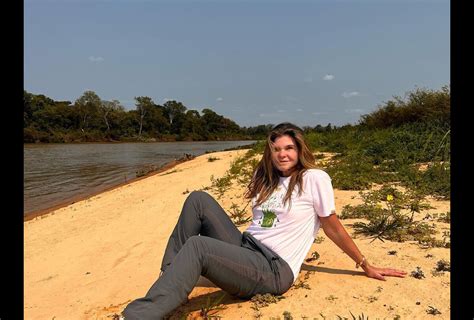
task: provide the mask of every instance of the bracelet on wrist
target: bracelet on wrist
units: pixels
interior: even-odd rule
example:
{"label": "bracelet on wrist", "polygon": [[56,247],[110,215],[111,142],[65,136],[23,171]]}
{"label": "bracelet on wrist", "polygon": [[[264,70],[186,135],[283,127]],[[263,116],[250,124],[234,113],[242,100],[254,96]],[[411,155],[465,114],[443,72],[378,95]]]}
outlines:
{"label": "bracelet on wrist", "polygon": [[366,260],[365,256],[362,256],[362,260],[360,262],[356,263],[356,268],[358,268],[366,265],[367,264],[367,260]]}

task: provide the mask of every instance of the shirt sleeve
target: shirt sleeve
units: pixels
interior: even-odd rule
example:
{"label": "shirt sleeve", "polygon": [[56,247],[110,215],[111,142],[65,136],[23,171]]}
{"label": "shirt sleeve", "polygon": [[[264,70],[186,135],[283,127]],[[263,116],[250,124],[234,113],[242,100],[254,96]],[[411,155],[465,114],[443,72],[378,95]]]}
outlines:
{"label": "shirt sleeve", "polygon": [[315,173],[311,180],[312,187],[311,189],[313,200],[313,205],[317,215],[322,217],[326,217],[330,215],[335,212],[335,208],[334,191],[332,185],[330,176],[326,172],[319,170],[316,175]]}

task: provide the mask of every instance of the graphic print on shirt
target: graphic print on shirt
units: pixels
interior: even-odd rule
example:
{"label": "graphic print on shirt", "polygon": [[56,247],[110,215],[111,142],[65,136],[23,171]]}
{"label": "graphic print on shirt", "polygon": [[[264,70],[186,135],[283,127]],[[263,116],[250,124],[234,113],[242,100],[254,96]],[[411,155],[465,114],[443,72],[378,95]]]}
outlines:
{"label": "graphic print on shirt", "polygon": [[268,228],[275,227],[279,220],[276,213],[278,207],[280,210],[283,206],[283,199],[284,195],[282,191],[283,188],[279,187],[275,191],[261,206],[263,215],[259,222],[261,227]]}

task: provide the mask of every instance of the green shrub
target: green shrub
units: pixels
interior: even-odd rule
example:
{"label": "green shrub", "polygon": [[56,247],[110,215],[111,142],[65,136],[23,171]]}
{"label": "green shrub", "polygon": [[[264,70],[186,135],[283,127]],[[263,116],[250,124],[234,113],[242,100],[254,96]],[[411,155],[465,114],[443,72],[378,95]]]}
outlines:
{"label": "green shrub", "polygon": [[366,192],[359,192],[364,202],[358,206],[345,205],[341,214],[341,218],[363,218],[368,220],[368,222],[357,222],[353,224],[355,234],[363,234],[383,241],[385,239],[402,242],[408,240],[415,240],[422,244],[433,243],[432,235],[436,232],[434,228],[426,223],[414,221],[414,214],[426,209],[432,208],[423,198],[420,194],[410,191],[402,192],[396,189],[394,186],[385,184],[378,190]]}

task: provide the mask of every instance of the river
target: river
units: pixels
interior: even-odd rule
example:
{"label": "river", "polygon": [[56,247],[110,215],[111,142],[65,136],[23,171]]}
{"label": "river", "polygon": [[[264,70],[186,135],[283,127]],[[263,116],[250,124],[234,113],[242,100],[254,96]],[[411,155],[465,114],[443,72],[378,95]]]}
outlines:
{"label": "river", "polygon": [[256,141],[201,141],[199,142],[167,142],[145,143],[96,143],[74,144],[24,144],[24,217],[39,212],[88,196],[121,184],[137,177],[137,172],[146,171],[153,168],[158,168],[174,160],[181,158],[186,154],[197,156],[210,152],[223,150],[251,144]]}

